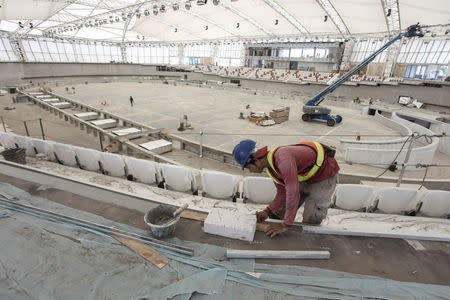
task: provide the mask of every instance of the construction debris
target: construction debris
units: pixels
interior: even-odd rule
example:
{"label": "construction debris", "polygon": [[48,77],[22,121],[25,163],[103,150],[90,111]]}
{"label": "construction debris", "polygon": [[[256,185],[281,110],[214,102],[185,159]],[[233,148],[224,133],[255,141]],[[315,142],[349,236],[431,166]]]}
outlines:
{"label": "construction debris", "polygon": [[269,116],[273,119],[276,124],[279,124],[289,120],[289,114],[290,108],[288,107],[284,107],[280,108],[277,108],[272,110],[269,114]]}
{"label": "construction debris", "polygon": [[256,228],[256,215],[252,214],[248,214],[230,211],[225,209],[212,209],[208,215],[205,221],[204,225],[204,229],[205,233],[208,233],[227,237],[237,239],[248,241],[253,241]]}
{"label": "construction debris", "polygon": [[169,263],[169,260],[151,247],[143,243],[123,237],[115,235],[111,236],[120,242],[156,266],[160,269],[164,267],[165,265]]}

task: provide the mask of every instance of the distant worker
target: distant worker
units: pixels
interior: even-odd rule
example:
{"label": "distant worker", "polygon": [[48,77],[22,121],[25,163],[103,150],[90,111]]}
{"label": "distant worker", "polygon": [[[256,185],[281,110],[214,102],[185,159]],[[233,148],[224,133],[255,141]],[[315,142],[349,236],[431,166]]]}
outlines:
{"label": "distant worker", "polygon": [[303,223],[317,225],[326,217],[328,208],[336,185],[339,168],[338,163],[334,158],[335,150],[316,142],[304,142],[292,145],[277,147],[269,151],[266,146],[259,149],[255,148],[256,142],[246,139],[236,145],[233,151],[233,156],[243,169],[248,168],[251,173],[260,173],[265,169],[274,182],[277,190],[275,198],[266,209],[257,212],[257,221],[262,222],[270,217],[282,219],[284,221],[268,227],[266,234],[273,237],[288,230],[293,224],[299,207],[304,203]]}
{"label": "distant worker", "polygon": [[129,99],[131,106],[132,107],[133,107],[134,101],[133,97],[131,95]]}

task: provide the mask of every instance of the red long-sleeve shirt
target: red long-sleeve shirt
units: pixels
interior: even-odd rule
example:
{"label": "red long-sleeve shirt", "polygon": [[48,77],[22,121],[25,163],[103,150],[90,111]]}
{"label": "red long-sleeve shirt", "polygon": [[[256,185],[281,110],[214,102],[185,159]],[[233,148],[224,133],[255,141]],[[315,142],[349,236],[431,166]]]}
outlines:
{"label": "red long-sleeve shirt", "polygon": [[[306,146],[284,146],[277,149],[274,155],[275,166],[286,186],[275,184],[277,189],[276,197],[268,207],[273,214],[286,202],[286,209],[283,223],[288,226],[293,225],[298,209],[298,204],[300,200],[298,174],[316,162],[316,154],[314,150]],[[326,179],[334,177],[339,172],[339,166],[335,159],[330,157],[326,157],[322,165],[315,175],[306,182],[309,184],[319,182]]]}

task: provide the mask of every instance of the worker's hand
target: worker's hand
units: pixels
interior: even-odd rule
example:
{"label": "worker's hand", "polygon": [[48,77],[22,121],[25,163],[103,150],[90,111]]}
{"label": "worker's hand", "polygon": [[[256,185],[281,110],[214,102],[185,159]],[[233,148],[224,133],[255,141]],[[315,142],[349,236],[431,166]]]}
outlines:
{"label": "worker's hand", "polygon": [[281,233],[288,231],[288,227],[283,223],[276,223],[278,224],[271,225],[269,226],[265,232],[266,232],[266,235],[271,237],[272,238]]}
{"label": "worker's hand", "polygon": [[257,222],[260,223],[266,220],[269,216],[267,212],[263,210],[264,211],[258,211],[256,214],[257,218]]}

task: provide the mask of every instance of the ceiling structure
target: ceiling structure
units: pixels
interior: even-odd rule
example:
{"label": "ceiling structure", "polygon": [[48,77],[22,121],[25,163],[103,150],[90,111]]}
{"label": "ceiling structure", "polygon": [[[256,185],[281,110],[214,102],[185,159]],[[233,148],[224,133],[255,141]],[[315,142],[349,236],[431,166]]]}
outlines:
{"label": "ceiling structure", "polygon": [[91,39],[121,42],[134,41],[194,41],[205,40],[298,37],[327,36],[345,38],[362,35],[392,35],[412,24],[419,22],[426,26],[435,26],[448,34],[450,21],[450,1],[446,0],[260,0],[146,0],[0,0],[0,30],[20,35],[39,35],[54,37]]}

